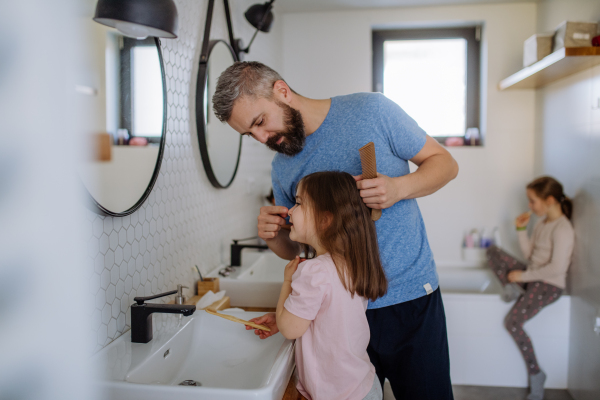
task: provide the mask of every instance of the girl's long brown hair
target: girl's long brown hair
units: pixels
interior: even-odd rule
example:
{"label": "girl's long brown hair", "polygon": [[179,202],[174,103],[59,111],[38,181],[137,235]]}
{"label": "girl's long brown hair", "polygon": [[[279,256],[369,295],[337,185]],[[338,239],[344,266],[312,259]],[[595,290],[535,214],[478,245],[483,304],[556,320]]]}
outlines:
{"label": "girl's long brown hair", "polygon": [[527,189],[532,189],[538,198],[545,200],[551,196],[559,203],[562,211],[568,219],[571,219],[573,208],[572,200],[565,195],[564,193],[562,184],[552,177],[548,176],[543,176],[534,180],[527,185]]}
{"label": "girl's long brown hair", "polygon": [[370,210],[364,203],[360,196],[354,179],[349,173],[334,171],[327,171],[314,173],[306,176],[297,184],[302,196],[303,203],[312,214],[314,221],[318,238],[325,250],[330,253],[335,264],[341,281],[344,286],[352,295],[357,294],[373,301],[385,294],[387,290],[387,280],[380,259],[375,225],[371,218]]}

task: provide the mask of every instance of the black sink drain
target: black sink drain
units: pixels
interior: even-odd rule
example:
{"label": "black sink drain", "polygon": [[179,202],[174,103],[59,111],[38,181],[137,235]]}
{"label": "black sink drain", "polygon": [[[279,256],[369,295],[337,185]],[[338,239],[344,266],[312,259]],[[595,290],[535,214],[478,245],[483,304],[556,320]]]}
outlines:
{"label": "black sink drain", "polygon": [[202,386],[200,382],[193,380],[184,380],[184,381],[179,384],[179,385],[184,386]]}

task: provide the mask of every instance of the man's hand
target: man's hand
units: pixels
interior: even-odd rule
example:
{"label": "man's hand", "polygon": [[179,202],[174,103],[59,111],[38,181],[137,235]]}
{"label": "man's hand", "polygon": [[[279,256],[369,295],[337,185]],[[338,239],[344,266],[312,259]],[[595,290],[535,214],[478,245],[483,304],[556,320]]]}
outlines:
{"label": "man's hand", "polygon": [[[269,313],[259,317],[248,320],[257,324],[264,325],[271,329],[271,331],[264,331],[259,329],[255,329],[254,333],[260,337],[260,339],[265,339],[279,332],[276,322],[276,313]],[[255,328],[246,325],[246,330],[250,330]]]}
{"label": "man's hand", "polygon": [[507,278],[509,282],[521,282],[522,276],[523,271],[519,270],[514,270],[509,272]]}
{"label": "man's hand", "polygon": [[357,182],[357,187],[360,191],[360,195],[367,206],[373,209],[385,209],[390,207],[403,198],[398,187],[398,178],[392,178],[382,174],[378,173],[377,178],[369,179],[362,179],[362,175],[354,176],[354,178]]}
{"label": "man's hand", "polygon": [[288,208],[281,206],[264,206],[266,207],[261,207],[258,219],[258,236],[265,240],[270,240],[276,237],[281,228],[285,228],[287,227],[285,219],[288,214]]}

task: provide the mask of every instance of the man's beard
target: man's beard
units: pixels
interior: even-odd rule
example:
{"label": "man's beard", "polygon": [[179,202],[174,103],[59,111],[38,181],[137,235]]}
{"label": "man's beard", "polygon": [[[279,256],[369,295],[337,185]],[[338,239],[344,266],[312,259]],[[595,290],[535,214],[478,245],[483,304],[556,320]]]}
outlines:
{"label": "man's beard", "polygon": [[[266,145],[272,150],[292,157],[302,151],[305,141],[305,132],[303,120],[301,114],[298,110],[292,108],[288,105],[280,101],[276,101],[276,104],[283,110],[284,118],[285,131],[279,133],[267,140]],[[276,144],[282,136],[284,139],[280,144]]]}

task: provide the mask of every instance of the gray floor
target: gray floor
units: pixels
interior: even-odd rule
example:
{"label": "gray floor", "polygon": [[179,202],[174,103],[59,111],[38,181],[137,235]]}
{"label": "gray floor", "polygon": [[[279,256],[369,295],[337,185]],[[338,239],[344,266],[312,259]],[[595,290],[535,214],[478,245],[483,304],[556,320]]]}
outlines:
{"label": "gray floor", "polygon": [[[496,387],[474,386],[463,386],[457,385],[453,387],[454,396],[455,400],[517,400],[526,399],[528,394],[528,390],[524,388]],[[573,400],[567,391],[568,390],[545,389],[544,400]]]}
{"label": "gray floor", "polygon": [[[525,400],[529,391],[524,388],[496,387],[481,386],[469,386],[453,385],[454,400]],[[544,399],[547,400],[574,400],[566,390],[546,389]],[[386,381],[384,387],[384,400],[395,400],[388,381]]]}

